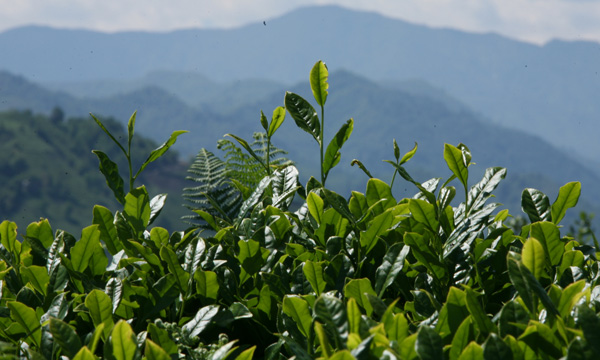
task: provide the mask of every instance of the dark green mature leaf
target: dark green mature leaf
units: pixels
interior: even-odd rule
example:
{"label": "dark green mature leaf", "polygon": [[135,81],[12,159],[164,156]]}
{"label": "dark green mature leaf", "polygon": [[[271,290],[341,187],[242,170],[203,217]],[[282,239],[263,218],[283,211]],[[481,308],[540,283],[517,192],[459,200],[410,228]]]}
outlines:
{"label": "dark green mature leaf", "polygon": [[549,198],[545,194],[538,190],[532,188],[528,188],[523,190],[521,200],[522,210],[527,214],[529,218],[531,223],[542,221],[551,221],[551,210]]}
{"label": "dark green mature leaf", "polygon": [[74,357],[81,348],[82,344],[80,340],[75,331],[69,325],[64,322],[60,320],[55,318],[51,318],[49,324],[49,328],[52,335],[57,344],[61,347],[63,354],[70,358]]}
{"label": "dark green mature leaf", "polygon": [[540,241],[550,261],[551,265],[559,265],[565,250],[564,245],[560,238],[560,231],[557,225],[551,222],[541,221],[532,224],[530,229],[532,237]]}
{"label": "dark green mature leaf", "polygon": [[506,168],[498,167],[487,168],[481,181],[475,185],[469,190],[466,207],[466,216],[481,209],[489,198],[493,196],[492,193],[497,187],[501,180],[505,178],[507,172]]}
{"label": "dark green mature leaf", "polygon": [[168,195],[166,194],[159,194],[155,196],[150,200],[150,207],[151,211],[149,220],[148,225],[152,224],[154,221],[158,216],[162,210],[165,204]]}
{"label": "dark green mature leaf", "polygon": [[15,301],[9,301],[6,306],[10,309],[11,316],[14,321],[24,328],[27,337],[25,340],[28,344],[39,348],[41,344],[41,339],[42,335],[40,321],[34,310],[21,302]]}
{"label": "dark green mature leaf", "polygon": [[507,258],[508,273],[512,283],[521,297],[531,314],[537,314],[537,305],[536,296],[541,300],[547,311],[551,315],[559,315],[558,310],[542,286],[535,277],[521,261],[517,260],[518,255],[516,255],[511,252]]}
{"label": "dark green mature leaf", "polygon": [[523,333],[524,329],[518,326],[520,324],[526,326],[530,319],[530,317],[526,310],[521,304],[520,302],[514,300],[505,304],[499,314],[498,328],[500,336],[504,338],[508,335],[512,335],[513,337],[518,338]]}
{"label": "dark green mature leaf", "polygon": [[148,157],[137,172],[134,178],[137,178],[140,173],[145,169],[147,165],[156,160],[166,153],[171,146],[175,143],[179,135],[189,132],[188,131],[181,130],[173,132],[168,140],[156,149],[152,151]]}
{"label": "dark green mature leaf", "polygon": [[497,334],[491,333],[488,337],[483,345],[483,358],[487,360],[509,360],[513,359],[513,355],[511,350],[509,346],[505,343],[502,340]]}
{"label": "dark green mature leaf", "polygon": [[442,339],[434,329],[428,326],[420,326],[417,334],[417,338],[415,344],[415,350],[421,360],[444,360],[443,344]]}
{"label": "dark green mature leaf", "polygon": [[239,240],[238,244],[240,251],[237,258],[245,271],[249,274],[252,275],[256,274],[259,271],[263,264],[263,262],[260,243],[254,240],[251,239],[247,240]]}
{"label": "dark green mature leaf", "polygon": [[119,173],[117,164],[112,161],[104,152],[97,150],[91,151],[98,157],[99,161],[99,169],[104,176],[109,187],[113,192],[116,199],[123,205],[125,201],[124,186],[124,182],[122,178]]}
{"label": "dark green mature leaf", "polygon": [[196,314],[193,319],[186,323],[182,328],[183,329],[188,332],[190,337],[197,336],[205,330],[219,311],[219,305],[210,305],[200,308]]}
{"label": "dark green mature leaf", "polygon": [[320,122],[316,111],[305,99],[298,95],[290,92],[286,92],[284,100],[285,106],[287,110],[294,120],[298,127],[312,135],[315,140],[320,144],[322,141],[320,133]]}
{"label": "dark green mature leaf", "polygon": [[322,295],[317,298],[314,304],[314,314],[315,318],[331,329],[335,335],[336,348],[344,348],[346,343],[346,339],[348,335],[348,325],[346,312],[346,308],[341,300],[329,295]]}
{"label": "dark green mature leaf", "polygon": [[551,217],[554,224],[559,224],[565,215],[567,210],[572,207],[576,206],[581,193],[581,182],[571,182],[566,184],[559,189],[559,193],[556,200],[552,205],[551,210]]}
{"label": "dark green mature leaf", "polygon": [[361,231],[360,242],[365,254],[369,254],[376,245],[380,237],[388,231],[389,231],[391,226],[394,219],[393,212],[387,211],[383,213],[378,215],[377,215],[369,225],[366,231]]}
{"label": "dark green mature leaf", "polygon": [[320,106],[324,106],[326,102],[327,98],[329,85],[327,81],[328,81],[328,70],[326,65],[323,61],[319,60],[315,64],[311,70],[310,75],[310,81],[311,89],[313,93],[315,99]]}
{"label": "dark green mature leaf", "polygon": [[238,214],[238,218],[243,218],[246,216],[247,212],[254,208],[258,203],[262,197],[266,189],[268,188],[272,181],[272,177],[265,176],[260,182],[254,191],[249,198],[244,201],[241,206]]}
{"label": "dark green mature leaf", "polygon": [[276,171],[272,174],[273,205],[281,207],[285,209],[290,206],[293,200],[293,196],[299,185],[298,179],[299,173],[296,167],[291,165]]}
{"label": "dark green mature leaf", "polygon": [[585,304],[580,304],[576,309],[575,320],[578,326],[580,326],[583,331],[584,336],[587,342],[592,349],[594,353],[596,358],[600,357],[600,319],[596,313]]}
{"label": "dark green mature leaf", "polygon": [[396,243],[389,248],[383,260],[381,265],[377,268],[376,273],[375,291],[382,297],[385,291],[396,279],[396,278],[402,270],[405,262],[406,257],[410,251],[410,247],[399,243]]}
{"label": "dark green mature leaf", "polygon": [[345,198],[333,191],[323,188],[323,194],[325,199],[333,209],[347,220],[354,223],[354,217],[348,206],[348,204]]}
{"label": "dark green mature leaf", "polygon": [[92,225],[83,229],[81,239],[71,248],[70,255],[71,262],[74,270],[82,273],[88,266],[97,246],[99,246],[100,232],[97,225]]}
{"label": "dark green mature leaf", "polygon": [[185,271],[182,267],[179,262],[176,254],[170,247],[166,246],[162,246],[160,250],[160,256],[162,260],[166,262],[170,273],[174,275],[180,291],[182,294],[186,294],[188,290],[190,274]]}
{"label": "dark green mature leaf", "polygon": [[[446,300],[441,309],[438,316],[438,321],[436,325],[436,330],[444,340],[448,337],[454,336],[461,325],[465,321],[463,320],[471,315],[466,304],[466,293],[453,286],[449,290]],[[461,346],[466,346],[467,341]]]}
{"label": "dark green mature leaf", "polygon": [[114,215],[108,209],[104,207],[99,205],[95,205],[93,209],[93,224],[98,226],[100,233],[100,238],[105,244],[110,254],[114,256],[118,252],[123,249],[123,247],[118,237],[116,228],[113,222],[114,220]]}
{"label": "dark green mature leaf", "polygon": [[[262,126],[265,131],[268,131],[269,127],[268,119],[267,118],[262,110],[261,109],[260,121]],[[268,134],[268,136],[272,136],[270,135]]]}
{"label": "dark green mature leaf", "polygon": [[114,315],[121,302],[123,295],[123,285],[120,279],[116,278],[111,278],[106,284],[105,288],[105,292],[111,300],[112,304],[112,311]]}
{"label": "dark green mature leaf", "polygon": [[468,288],[466,290],[466,304],[469,311],[480,332],[485,335],[492,333],[497,331],[495,325],[491,321],[482,307],[477,298],[475,293],[472,289]]}
{"label": "dark green mature leaf", "polygon": [[343,145],[348,139],[352,133],[354,124],[353,119],[349,119],[338,131],[336,135],[332,139],[327,148],[324,157],[323,170],[326,178],[330,170],[338,164],[341,158],[341,154],[339,150],[341,149]]}

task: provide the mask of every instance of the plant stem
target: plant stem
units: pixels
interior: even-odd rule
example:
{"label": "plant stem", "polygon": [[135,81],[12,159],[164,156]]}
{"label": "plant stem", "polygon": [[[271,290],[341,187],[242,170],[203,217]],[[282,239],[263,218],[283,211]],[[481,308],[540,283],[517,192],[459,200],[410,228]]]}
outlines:
{"label": "plant stem", "polygon": [[270,136],[267,136],[267,143],[266,156],[265,163],[266,161],[267,171],[267,175],[269,176],[271,175],[270,162],[270,147],[271,145]]}
{"label": "plant stem", "polygon": [[324,107],[325,106],[321,105],[321,118],[320,139],[320,154],[321,182],[323,186],[325,185],[325,181],[324,166],[324,155],[323,151],[324,133],[324,128],[325,124],[324,117]]}

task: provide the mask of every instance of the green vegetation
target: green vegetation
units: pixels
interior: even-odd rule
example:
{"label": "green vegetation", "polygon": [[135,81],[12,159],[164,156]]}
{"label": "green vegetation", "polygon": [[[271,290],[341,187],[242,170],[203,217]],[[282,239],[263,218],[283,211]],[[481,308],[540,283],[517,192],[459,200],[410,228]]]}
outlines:
{"label": "green vegetation", "polygon": [[[90,204],[99,204],[111,208],[118,205],[98,169],[98,162],[95,155],[91,153],[91,147],[102,150],[125,170],[128,166],[126,159],[118,157],[119,151],[94,123],[88,119],[72,118],[65,120],[56,115],[52,118],[25,111],[0,112],[0,183],[0,214],[2,218],[16,221],[20,228],[25,229],[30,222],[46,218],[66,231],[76,231],[88,224],[92,217]],[[176,153],[168,154],[151,167],[139,180],[152,191],[171,194],[173,202],[167,205],[168,211],[158,220],[161,226],[175,227],[186,211],[178,205],[182,202],[177,199],[185,183],[184,178],[187,165],[179,162]],[[157,146],[154,141],[137,136],[130,149],[133,157],[146,153]],[[111,119],[104,119],[104,123],[117,139],[125,139],[127,135],[120,124]]]}
{"label": "green vegetation", "polygon": [[[263,159],[243,138],[232,136],[267,172],[234,214],[225,216],[220,200],[204,203],[218,211],[196,210],[214,232],[207,236],[196,228],[173,232],[152,224],[163,210],[164,195],[150,196],[145,186],[135,187],[134,181],[146,165],[164,155],[180,132],[176,132],[160,147],[152,151],[135,175],[130,160],[123,167],[110,160],[115,154],[99,155],[101,170],[122,208],[114,212],[99,204],[94,207],[92,224],[82,230],[79,239],[61,230],[54,232],[47,220],[31,223],[19,242],[16,225],[8,220],[0,223],[0,335],[2,355],[34,359],[232,359],[514,359],[594,359],[600,357],[600,266],[595,248],[563,234],[560,224],[568,210],[577,204],[582,184],[573,181],[561,187],[554,201],[540,191],[529,187],[521,193],[522,207],[527,216],[518,234],[508,225],[511,214],[492,201],[494,191],[507,174],[505,167],[488,168],[479,182],[472,183],[472,153],[466,145],[444,145],[443,158],[452,175],[448,179],[434,178],[424,182],[416,181],[403,165],[416,156],[417,146],[403,155],[395,144],[390,182],[398,176],[416,192],[413,197],[395,200],[390,183],[371,177],[364,163],[356,162],[369,177],[364,192],[352,191],[349,199],[322,185],[339,158],[339,150],[351,131],[351,125],[332,140],[321,160],[321,182],[312,176],[304,186],[294,165],[272,167],[267,153]],[[322,137],[312,106],[304,99],[287,108],[300,128],[311,133],[322,149]],[[318,61],[319,81],[311,83],[318,104],[324,105],[328,78],[326,67]],[[274,116],[270,123],[262,116],[261,121],[270,141],[284,116]],[[119,169],[130,168],[130,189],[126,195]],[[128,160],[130,154],[110,129],[106,130]],[[132,141],[135,122],[132,118],[127,129],[128,149]],[[294,209],[294,196],[302,203]],[[585,229],[577,236],[590,236]],[[289,92],[286,97],[301,98]],[[210,167],[222,169],[222,163]]]}

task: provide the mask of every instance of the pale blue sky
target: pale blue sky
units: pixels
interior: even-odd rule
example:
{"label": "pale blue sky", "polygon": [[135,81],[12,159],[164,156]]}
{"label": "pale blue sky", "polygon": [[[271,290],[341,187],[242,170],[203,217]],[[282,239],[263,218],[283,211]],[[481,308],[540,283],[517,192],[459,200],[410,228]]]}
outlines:
{"label": "pale blue sky", "polygon": [[235,27],[250,23],[268,20],[301,6],[324,4],[336,4],[350,8],[378,12],[387,16],[437,27],[447,27],[478,32],[494,32],[527,41],[542,43],[552,38],[600,41],[600,1],[592,0],[168,0],[0,0],[0,31],[19,26],[34,24],[71,28],[84,28],[103,31],[139,30],[162,31],[193,27],[210,28],[222,28]]}

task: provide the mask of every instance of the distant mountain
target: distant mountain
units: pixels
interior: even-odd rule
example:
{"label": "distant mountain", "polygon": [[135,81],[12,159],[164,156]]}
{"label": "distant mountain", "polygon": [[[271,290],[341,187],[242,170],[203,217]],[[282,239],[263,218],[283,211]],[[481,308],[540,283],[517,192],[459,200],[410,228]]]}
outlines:
{"label": "distant mountain", "polygon": [[[407,167],[417,180],[424,181],[432,177],[449,177],[450,173],[443,159],[443,143],[466,143],[472,151],[476,164],[472,169],[471,183],[476,183],[486,167],[501,166],[508,168],[508,178],[498,191],[498,201],[504,203],[515,213],[519,212],[521,191],[527,187],[535,187],[546,192],[553,201],[559,187],[569,181],[581,181],[583,185],[582,209],[598,211],[592,201],[600,197],[600,190],[596,185],[600,180],[596,174],[587,168],[575,157],[538,137],[492,123],[428,84],[420,82],[407,87],[401,83],[381,85],[347,71],[338,71],[330,74],[330,93],[326,108],[326,139],[330,139],[342,123],[351,117],[355,119],[354,133],[343,149],[341,164],[331,173],[329,185],[346,196],[352,190],[363,190],[367,177],[358,169],[349,165],[353,158],[361,160],[375,176],[390,181],[392,172],[391,166],[380,160],[393,158],[392,139],[396,139],[404,153],[418,141],[419,147],[417,154]],[[249,139],[254,131],[260,131],[259,115],[261,108],[269,117],[272,110],[283,103],[284,90],[265,93],[262,99],[234,102],[220,112],[205,111],[192,108],[172,94],[158,87],[145,87],[135,91],[103,99],[79,99],[27,83],[14,87],[35,90],[46,102],[46,108],[36,107],[35,111],[49,113],[53,106],[65,107],[67,115],[79,115],[78,110],[84,108],[96,114],[115,117],[124,124],[133,110],[138,109],[137,129],[140,133],[162,143],[171,131],[179,129],[191,130],[189,134],[181,137],[175,148],[188,159],[203,147],[220,155],[215,142],[226,133],[232,133]],[[318,147],[312,138],[297,128],[289,116],[273,140],[274,145],[289,151],[289,157],[296,162],[301,171],[301,178],[304,183],[310,175],[318,174]],[[311,90],[305,81],[287,88],[311,100]],[[412,186],[401,181],[396,190],[399,196],[411,196],[414,192]],[[0,85],[6,77],[16,84],[27,80],[6,74],[0,74]],[[0,98],[12,91],[0,88]],[[50,101],[52,93],[56,95],[56,102]],[[14,100],[18,105],[26,102]]]}
{"label": "distant mountain", "polygon": [[[599,135],[600,103],[597,99],[600,89],[598,43],[553,41],[541,46],[516,41],[494,34],[475,34],[447,29],[435,29],[385,17],[377,14],[353,11],[334,6],[304,8],[265,22],[227,30],[189,29],[165,33],[127,32],[110,34],[81,30],[68,30],[43,27],[23,27],[0,33],[0,68],[22,75],[37,82],[56,83],[91,81],[128,81],[158,70],[198,73],[220,83],[230,83],[243,79],[262,79],[288,84],[302,80],[316,59],[325,59],[331,70],[346,69],[376,81],[422,79],[463,102],[472,109],[485,115],[490,120],[507,127],[519,129],[544,138],[559,148],[575,153],[582,160],[597,159],[600,149]],[[187,96],[168,90],[190,104],[193,94]],[[182,93],[188,84],[183,78],[180,82]]]}

